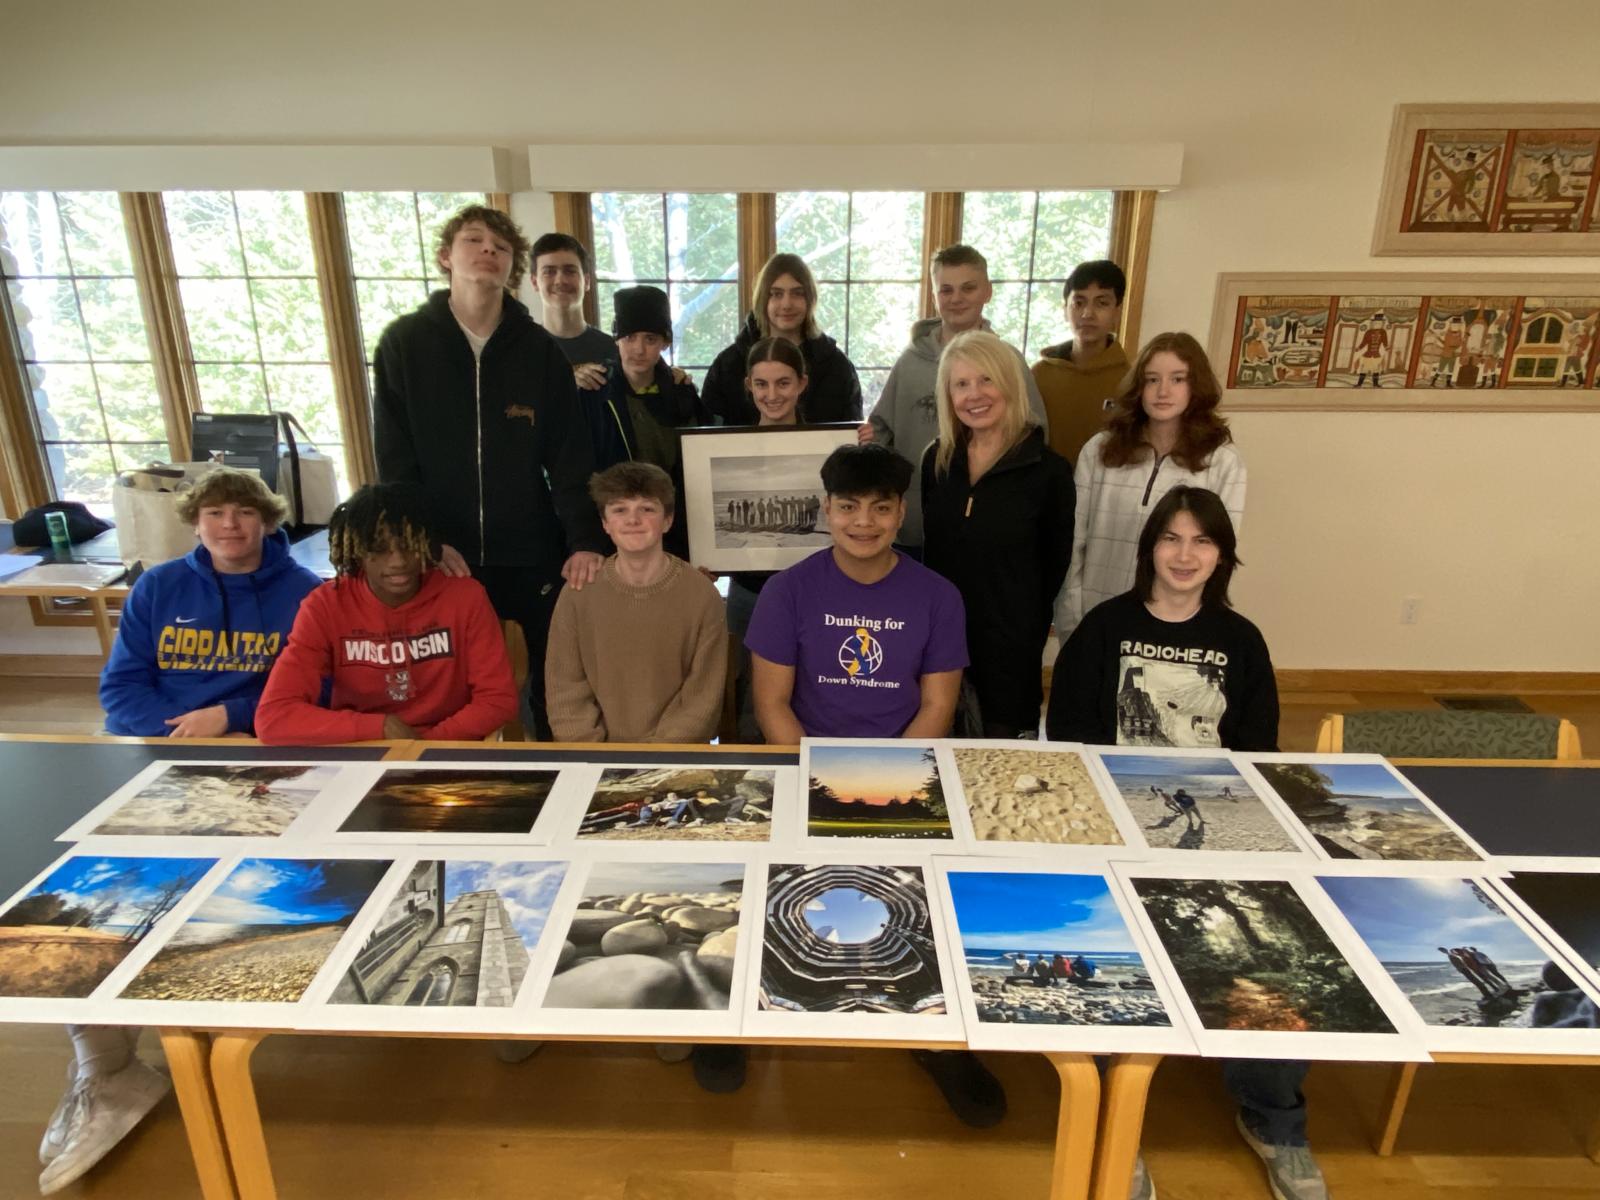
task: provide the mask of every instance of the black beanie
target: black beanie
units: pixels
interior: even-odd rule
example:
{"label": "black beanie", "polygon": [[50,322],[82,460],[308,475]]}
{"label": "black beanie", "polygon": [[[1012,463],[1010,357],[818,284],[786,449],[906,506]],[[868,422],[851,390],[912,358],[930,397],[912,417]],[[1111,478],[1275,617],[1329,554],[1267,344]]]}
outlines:
{"label": "black beanie", "polygon": [[647,284],[618,290],[613,296],[614,315],[611,334],[618,339],[640,332],[658,333],[670,343],[672,339],[672,324],[669,297],[660,289]]}

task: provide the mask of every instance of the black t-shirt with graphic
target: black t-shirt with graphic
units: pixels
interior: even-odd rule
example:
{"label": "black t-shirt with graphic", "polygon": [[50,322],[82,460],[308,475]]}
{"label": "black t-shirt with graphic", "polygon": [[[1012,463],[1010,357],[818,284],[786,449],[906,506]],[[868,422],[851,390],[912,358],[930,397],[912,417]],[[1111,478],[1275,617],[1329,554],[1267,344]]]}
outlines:
{"label": "black t-shirt with graphic", "polygon": [[1046,722],[1047,735],[1053,740],[1125,745],[1266,751],[1277,750],[1279,708],[1275,679],[1267,647],[1258,629],[1248,619],[1221,605],[1205,605],[1189,620],[1169,623],[1154,616],[1131,590],[1098,605],[1086,615],[1060,652],[1054,670]]}

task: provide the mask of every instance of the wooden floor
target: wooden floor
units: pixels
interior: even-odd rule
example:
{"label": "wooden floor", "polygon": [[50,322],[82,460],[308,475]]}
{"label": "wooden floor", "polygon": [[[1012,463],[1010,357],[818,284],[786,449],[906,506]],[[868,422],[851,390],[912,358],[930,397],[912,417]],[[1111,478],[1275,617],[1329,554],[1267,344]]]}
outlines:
{"label": "wooden floor", "polygon": [[[1038,1055],[985,1055],[1008,1089],[1012,1113],[997,1129],[979,1133],[961,1127],[904,1052],[771,1049],[754,1055],[746,1089],[729,1098],[700,1092],[686,1064],[666,1067],[647,1048],[554,1043],[518,1067],[498,1063],[488,1043],[310,1037],[270,1039],[255,1056],[262,1109],[283,1200],[422,1200],[544,1196],[575,1200],[942,1200],[1021,1200],[1046,1196],[1058,1093],[1055,1074]],[[1600,1196],[1600,1168],[1583,1156],[1583,1134],[1600,1113],[1600,1068],[1429,1066],[1422,1068],[1396,1156],[1377,1159],[1369,1146],[1389,1068],[1363,1064],[1318,1064],[1308,1082],[1313,1144],[1337,1198],[1442,1196],[1455,1200],[1573,1200]],[[1215,1063],[1172,1059],[1156,1074],[1144,1141],[1159,1195],[1170,1200],[1252,1200],[1269,1196],[1259,1164],[1238,1139]],[[0,1199],[35,1194],[37,1141],[60,1091],[69,1049],[57,1028],[8,1026],[0,1036]],[[85,1181],[60,1195],[138,1200],[185,1200],[199,1195],[174,1102],[169,1099]],[[100,725],[93,680],[0,680],[0,732],[94,732]],[[1422,694],[1285,694],[1281,741],[1285,749],[1311,749],[1322,714],[1366,708],[1433,707]],[[1523,695],[1530,707],[1574,719],[1590,755],[1600,754],[1600,695]],[[159,1062],[157,1039],[146,1036],[146,1058]]]}

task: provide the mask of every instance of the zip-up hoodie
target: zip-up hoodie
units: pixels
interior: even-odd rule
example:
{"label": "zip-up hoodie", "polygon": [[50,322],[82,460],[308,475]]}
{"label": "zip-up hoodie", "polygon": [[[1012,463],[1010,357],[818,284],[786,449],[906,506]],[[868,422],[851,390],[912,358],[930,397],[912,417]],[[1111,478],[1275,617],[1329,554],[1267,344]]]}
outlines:
{"label": "zip-up hoodie", "polygon": [[1092,354],[1082,365],[1072,360],[1072,340],[1044,348],[1040,360],[1032,365],[1031,371],[1040,391],[1050,418],[1050,447],[1074,464],[1089,438],[1103,429],[1109,416],[1106,403],[1117,394],[1130,366],[1124,347],[1112,337],[1101,350]]}
{"label": "zip-up hoodie", "polygon": [[1042,662],[1054,600],[1067,575],[1072,542],[1075,495],[1071,465],[1047,446],[1043,431],[1033,427],[974,483],[970,482],[966,448],[958,445],[946,474],[938,475],[934,464],[937,442],[923,454],[920,484],[926,521],[925,564],[957,585],[965,606],[971,676],[985,720],[1024,729],[1037,728],[1042,700]]}
{"label": "zip-up hoodie", "polygon": [[473,563],[539,567],[553,580],[569,554],[580,549],[606,554],[610,548],[586,489],[595,460],[571,367],[551,336],[533,322],[525,306],[507,295],[500,323],[477,358],[448,304],[448,292],[440,289],[418,310],[391,322],[380,340],[375,357],[374,434],[380,480],[420,484],[432,506],[433,532]]}
{"label": "zip-up hoodie", "polygon": [[[831,336],[823,334],[805,340],[800,347],[807,366],[807,388],[801,399],[802,423],[861,422],[864,402],[856,369]],[[754,313],[750,314],[733,344],[719,353],[705,377],[701,393],[706,408],[727,426],[756,425],[760,417],[745,387],[749,350],[762,337]]]}
{"label": "zip-up hoodie", "polygon": [[[517,716],[518,700],[499,622],[480,583],[429,569],[416,596],[398,607],[389,607],[374,595],[364,577],[345,576],[324,584],[307,597],[261,699],[257,717],[257,735],[268,744],[316,745],[382,739],[385,716],[394,714],[427,739],[478,740]],[[320,702],[329,679],[332,691],[327,706]]]}
{"label": "zip-up hoodie", "polygon": [[[869,418],[876,440],[917,465],[926,447],[938,437],[938,414],[934,395],[939,357],[943,348],[940,338],[941,318],[920,319],[913,325],[910,345],[899,357]],[[924,544],[920,494],[914,489],[907,494],[906,517],[897,542],[914,547]],[[1033,421],[1049,433],[1048,417],[1039,390],[1020,353],[1013,350],[1022,364]],[[988,321],[981,321],[979,328],[993,332]]]}
{"label": "zip-up hoodie", "polygon": [[152,567],[137,580],[122,608],[117,639],[99,683],[108,732],[126,736],[164,736],[171,732],[165,720],[221,703],[228,714],[228,732],[251,734],[261,690],[303,598],[319,586],[318,576],[290,557],[287,533],[279,530],[263,537],[261,566],[250,574],[216,573],[209,551],[198,545],[185,556]]}

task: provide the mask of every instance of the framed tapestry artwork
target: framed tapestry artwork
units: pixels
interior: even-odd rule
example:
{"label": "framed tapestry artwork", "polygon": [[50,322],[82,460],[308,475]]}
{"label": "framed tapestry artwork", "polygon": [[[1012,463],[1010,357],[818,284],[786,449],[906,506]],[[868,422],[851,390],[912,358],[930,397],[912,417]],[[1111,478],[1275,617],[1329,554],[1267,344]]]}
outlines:
{"label": "framed tapestry artwork", "polygon": [[1600,105],[1525,104],[1521,105],[1426,104],[1396,106],[1372,250],[1375,255],[1600,255],[1600,172],[1596,168],[1600,144]]}
{"label": "framed tapestry artwork", "polygon": [[687,428],[680,433],[685,484],[680,519],[687,519],[692,564],[717,572],[782,570],[832,543],[823,512],[820,465],[836,447],[857,443],[857,424],[844,423],[801,426]]}
{"label": "framed tapestry artwork", "polygon": [[1544,275],[1223,273],[1219,277],[1209,350],[1229,407],[1238,410],[1425,410],[1564,411],[1600,409],[1600,277],[1590,274]]}

